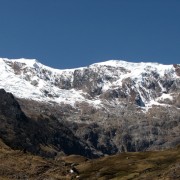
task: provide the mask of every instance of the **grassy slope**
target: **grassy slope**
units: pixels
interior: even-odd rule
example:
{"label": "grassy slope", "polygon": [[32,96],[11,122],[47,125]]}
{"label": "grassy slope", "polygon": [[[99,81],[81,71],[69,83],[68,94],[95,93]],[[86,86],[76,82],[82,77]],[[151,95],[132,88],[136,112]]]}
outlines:
{"label": "grassy slope", "polygon": [[146,152],[128,153],[118,154],[120,155],[109,156],[95,160],[84,163],[82,163],[76,167],[79,171],[82,179],[102,179],[100,180],[107,179],[121,180],[130,179],[180,179],[180,146],[176,149],[156,152]]}
{"label": "grassy slope", "polygon": [[[89,180],[97,179],[106,180],[112,179],[116,180],[121,179],[123,180],[128,179],[167,179],[171,180],[176,179],[180,179],[180,147],[171,150],[152,152],[126,153],[121,154],[117,155],[104,157],[94,160],[88,160],[84,157],[75,155],[67,156],[60,157],[55,160],[46,159],[26,153],[21,152],[12,150],[8,147],[0,140],[0,180],[15,179],[48,179],[62,179],[91,179]],[[79,175],[77,173],[71,174],[69,171],[73,162],[75,164],[75,168],[79,171]],[[80,177],[77,178],[77,174]]]}
{"label": "grassy slope", "polygon": [[24,153],[20,151],[15,151],[6,146],[0,139],[0,180],[5,180],[20,179],[22,180],[27,179],[29,180],[34,179],[38,180],[43,179],[49,180],[50,179],[71,179],[76,176],[76,174],[72,174],[68,171],[71,169],[70,164],[66,163],[63,162],[65,161],[60,160],[56,161],[56,160],[42,158],[42,157],[32,155],[29,153]]}

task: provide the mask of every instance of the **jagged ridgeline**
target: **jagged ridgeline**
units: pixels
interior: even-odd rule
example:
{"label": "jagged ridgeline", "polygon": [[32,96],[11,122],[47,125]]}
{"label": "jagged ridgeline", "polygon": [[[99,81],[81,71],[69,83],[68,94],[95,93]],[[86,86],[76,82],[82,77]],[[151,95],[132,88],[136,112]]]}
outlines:
{"label": "jagged ridgeline", "polygon": [[90,157],[95,157],[127,151],[135,151],[156,150],[174,147],[180,143],[180,65],[176,64],[172,65],[166,65],[155,63],[133,63],[114,60],[93,64],[87,67],[72,69],[60,70],[51,68],[44,65],[35,60],[21,59],[16,60],[0,59],[0,80],[1,96],[1,122],[2,126],[0,136],[7,144],[14,148],[24,148],[34,153],[49,156],[54,156],[61,152],[68,154],[79,154]]}

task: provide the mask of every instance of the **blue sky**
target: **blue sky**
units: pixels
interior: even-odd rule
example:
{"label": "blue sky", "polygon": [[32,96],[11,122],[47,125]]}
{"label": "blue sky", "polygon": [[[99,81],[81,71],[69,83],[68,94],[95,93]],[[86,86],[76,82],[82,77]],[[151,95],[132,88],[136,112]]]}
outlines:
{"label": "blue sky", "polygon": [[163,63],[167,64],[180,63],[180,0],[0,0],[0,57],[15,58],[33,58],[37,59],[42,63],[55,68],[71,68],[89,65],[96,62],[113,59],[122,59],[135,62],[146,61]]}

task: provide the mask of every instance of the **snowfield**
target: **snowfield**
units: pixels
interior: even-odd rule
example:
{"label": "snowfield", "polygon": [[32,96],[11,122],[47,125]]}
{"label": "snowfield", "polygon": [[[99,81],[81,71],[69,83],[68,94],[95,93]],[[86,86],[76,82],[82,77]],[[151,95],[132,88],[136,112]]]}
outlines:
{"label": "snowfield", "polygon": [[[91,96],[82,88],[77,88],[75,80],[75,74],[78,74],[78,77],[83,77],[77,82],[82,85],[84,81],[89,81],[85,84],[90,83],[90,87],[99,88],[102,93],[112,90],[124,88],[127,96],[133,91],[136,92],[142,101],[145,107],[149,108],[154,104],[162,105],[158,101],[161,99],[167,99],[174,100],[170,93],[163,93],[167,91],[166,87],[161,83],[162,79],[168,78],[173,81],[179,79],[175,71],[174,65],[166,65],[155,63],[133,63],[120,60],[111,60],[93,64],[87,67],[59,70],[61,69],[54,69],[44,65],[34,59],[10,59],[0,58],[0,88],[2,88],[9,92],[13,93],[16,97],[21,98],[36,100],[36,101],[61,103],[68,104],[75,107],[76,102],[85,102],[97,108],[104,106],[102,100],[99,95]],[[158,85],[160,90],[159,96],[155,97],[153,94],[153,90],[145,87],[157,77]],[[123,83],[129,79],[131,80],[130,88],[127,83]],[[96,83],[94,81],[94,74],[98,75]],[[109,101],[109,103],[113,103],[113,101]]]}

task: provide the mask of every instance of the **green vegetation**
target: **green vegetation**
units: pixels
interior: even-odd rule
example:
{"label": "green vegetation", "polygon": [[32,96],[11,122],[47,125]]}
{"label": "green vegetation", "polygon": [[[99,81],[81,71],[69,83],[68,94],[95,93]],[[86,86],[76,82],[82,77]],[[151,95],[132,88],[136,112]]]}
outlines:
{"label": "green vegetation", "polygon": [[176,179],[180,179],[180,147],[170,150],[163,151],[147,152],[124,153],[117,155],[104,157],[102,158],[82,163],[75,167],[78,169],[81,179],[107,179],[119,180],[140,179]]}

